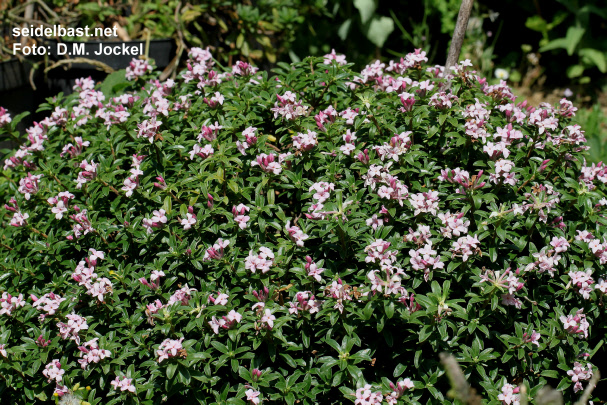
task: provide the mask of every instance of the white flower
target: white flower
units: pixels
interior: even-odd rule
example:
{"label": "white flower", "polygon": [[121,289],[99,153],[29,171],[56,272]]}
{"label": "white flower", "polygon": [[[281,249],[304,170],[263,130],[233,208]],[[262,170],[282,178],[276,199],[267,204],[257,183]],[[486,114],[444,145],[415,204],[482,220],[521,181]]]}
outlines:
{"label": "white flower", "polygon": [[501,68],[497,68],[495,71],[495,77],[501,80],[508,80],[509,76],[509,72],[505,69]]}

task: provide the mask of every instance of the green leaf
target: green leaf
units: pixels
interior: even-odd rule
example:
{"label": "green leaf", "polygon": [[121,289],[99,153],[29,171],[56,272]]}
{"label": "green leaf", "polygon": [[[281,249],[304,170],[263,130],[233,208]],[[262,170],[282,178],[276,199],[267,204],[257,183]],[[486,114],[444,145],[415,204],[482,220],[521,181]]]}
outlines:
{"label": "green leaf", "polygon": [[558,378],[560,373],[556,370],[543,370],[541,373],[542,376],[552,378]]}
{"label": "green leaf", "polygon": [[567,42],[566,38],[559,38],[549,42],[549,43],[543,46],[538,50],[541,52],[545,52],[550,50],[561,49],[566,49],[567,47],[568,42]]}
{"label": "green leaf", "polygon": [[174,364],[169,364],[166,371],[167,378],[170,380],[174,378],[173,377],[177,369],[177,364],[173,363]]}
{"label": "green leaf", "polygon": [[368,302],[363,310],[363,319],[366,320],[370,319],[374,310],[375,306],[375,304],[373,301],[369,301],[371,302]]}
{"label": "green leaf", "polygon": [[598,68],[601,73],[607,72],[607,62],[603,53],[598,50],[590,48],[583,48],[578,52],[581,57],[591,61],[587,64],[594,64]]}
{"label": "green leaf", "polygon": [[180,380],[183,384],[188,385],[190,382],[191,378],[189,370],[185,367],[183,366],[179,366],[179,378]]}
{"label": "green leaf", "polygon": [[572,65],[567,68],[566,74],[567,72],[567,77],[572,79],[578,77],[582,75],[584,71],[584,66],[580,65]]}
{"label": "green leaf", "polygon": [[394,315],[395,308],[394,306],[394,302],[390,301],[385,301],[384,304],[384,308],[386,315],[389,319],[393,317]]}
{"label": "green leaf", "polygon": [[295,368],[298,366],[293,358],[293,357],[286,353],[280,353],[280,355],[290,367]]}
{"label": "green leaf", "polygon": [[339,37],[343,42],[347,39],[349,31],[352,21],[352,19],[347,19],[342,23],[337,32]]}
{"label": "green leaf", "polygon": [[538,32],[542,32],[546,31],[548,23],[539,15],[535,15],[528,18],[527,19],[525,23],[525,26],[530,29]]}
{"label": "green leaf", "polygon": [[394,30],[394,23],[392,19],[384,16],[382,17],[375,16],[371,21],[368,28],[366,32],[366,37],[374,44],[381,49],[388,37]]}
{"label": "green leaf", "polygon": [[399,363],[396,367],[393,373],[393,377],[396,378],[403,374],[407,367],[408,366],[401,364],[403,363]]}
{"label": "green leaf", "polygon": [[575,49],[580,41],[586,30],[581,27],[569,27],[566,35],[567,43],[566,47],[568,55],[572,56]]}
{"label": "green leaf", "polygon": [[130,82],[125,78],[126,72],[125,68],[112,73],[107,76],[100,86],[99,90],[106,96],[106,99],[112,97],[122,94],[122,90],[130,85]]}
{"label": "green leaf", "polygon": [[377,5],[375,0],[354,0],[354,5],[360,13],[362,23],[365,24],[370,20],[374,13],[376,9]]}
{"label": "green leaf", "polygon": [[167,216],[172,214],[172,200],[170,196],[166,196],[164,200],[163,208],[166,212]]}

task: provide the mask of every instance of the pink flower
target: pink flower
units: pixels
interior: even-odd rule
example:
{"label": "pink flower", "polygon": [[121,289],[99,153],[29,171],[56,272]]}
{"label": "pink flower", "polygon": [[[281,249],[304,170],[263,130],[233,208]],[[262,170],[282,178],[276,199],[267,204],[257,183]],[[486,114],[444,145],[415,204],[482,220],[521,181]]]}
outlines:
{"label": "pink flower", "polygon": [[128,391],[133,393],[137,392],[135,387],[132,383],[133,379],[131,378],[126,378],[126,376],[122,376],[122,378],[121,378],[117,376],[111,383],[115,390]]}
{"label": "pink flower", "polygon": [[214,92],[213,96],[209,99],[206,96],[203,100],[209,107],[214,109],[220,105],[223,105],[224,100],[224,96],[219,92]]}
{"label": "pink flower", "polygon": [[297,314],[301,311],[306,311],[310,313],[310,314],[318,312],[320,309],[320,302],[312,295],[310,291],[299,291],[295,297],[297,301],[290,303],[289,314]]}
{"label": "pink flower", "polygon": [[225,320],[223,319],[217,319],[216,316],[212,316],[212,317],[211,321],[208,322],[215,334],[219,334],[219,329],[223,327],[225,324]]}
{"label": "pink flower", "polygon": [[170,306],[174,304],[179,303],[182,305],[188,305],[189,301],[191,298],[191,294],[197,290],[193,288],[189,288],[187,284],[178,290],[170,297],[166,306]]}
{"label": "pink flower", "polygon": [[413,94],[405,92],[402,93],[398,95],[403,106],[399,110],[404,113],[408,112],[412,110],[416,100]]}
{"label": "pink flower", "polygon": [[277,101],[274,106],[271,110],[274,114],[275,119],[279,117],[279,116],[287,120],[293,120],[298,117],[307,115],[307,112],[309,107],[304,105],[301,101],[296,100],[296,95],[290,91],[287,91],[283,96],[277,95]]}
{"label": "pink flower", "polygon": [[107,350],[100,349],[97,344],[98,338],[95,338],[83,344],[83,345],[78,348],[80,351],[80,356],[83,358],[77,361],[81,364],[82,369],[86,369],[90,363],[98,363],[105,358],[111,356],[111,352]]}
{"label": "pink flower", "polygon": [[411,140],[410,136],[412,132],[410,131],[406,131],[399,134],[395,134],[391,139],[389,143],[382,144],[384,145],[372,147],[379,155],[381,160],[383,161],[388,158],[398,162],[401,155],[405,153],[410,149],[411,145]]}
{"label": "pink flower", "polygon": [[61,369],[61,365],[59,360],[55,359],[48,363],[45,368],[42,372],[47,379],[49,383],[54,379],[57,384],[61,382],[64,374],[65,374],[65,370]]}
{"label": "pink flower", "polygon": [[274,262],[274,255],[271,250],[263,246],[259,248],[259,252],[256,256],[251,249],[249,255],[245,261],[245,269],[250,270],[253,274],[257,270],[261,270],[264,274],[273,266]]}
{"label": "pink flower", "polygon": [[2,107],[0,107],[0,127],[6,126],[11,123],[12,119],[10,116],[10,115],[6,109]]}
{"label": "pink flower", "polygon": [[502,393],[498,395],[498,399],[505,405],[520,405],[520,399],[518,394],[519,388],[507,383],[502,387]]}
{"label": "pink flower", "polygon": [[453,252],[453,256],[457,256],[461,255],[464,262],[472,255],[480,252],[479,244],[481,244],[476,235],[474,236],[467,235],[459,238],[456,242],[453,242],[451,250]]}
{"label": "pink flower", "polygon": [[136,80],[146,74],[146,72],[153,70],[153,66],[146,60],[133,58],[129,65],[126,69],[126,76],[125,74],[126,79],[132,81]]}
{"label": "pink flower", "polygon": [[30,199],[31,194],[36,194],[39,190],[39,180],[44,175],[33,175],[29,173],[25,178],[20,179],[19,184],[18,191],[24,195],[26,200]]}
{"label": "pink flower", "polygon": [[97,178],[97,171],[98,165],[92,161],[89,164],[85,158],[79,165],[82,170],[78,175],[77,179],[74,181],[77,183],[76,188],[81,189],[83,184],[84,184],[90,180]]}
{"label": "pink flower", "polygon": [[413,194],[410,195],[409,200],[414,209],[414,215],[417,215],[422,212],[427,213],[431,213],[432,215],[436,215],[439,206],[438,203],[439,203],[438,192],[434,191],[428,191],[430,192],[425,192]]}
{"label": "pink flower", "polygon": [[199,134],[197,138],[198,142],[201,142],[203,138],[210,142],[211,142],[216,139],[217,139],[218,131],[224,127],[220,126],[216,120],[215,124],[210,126],[202,125],[200,134]]}
{"label": "pink flower", "polygon": [[581,381],[585,381],[590,380],[593,374],[592,367],[589,363],[585,366],[578,362],[575,362],[572,370],[567,371],[567,373],[575,384],[574,387],[574,392],[577,392],[583,389]]}
{"label": "pink flower", "polygon": [[49,315],[54,315],[59,308],[61,303],[67,299],[63,298],[51,292],[46,294],[39,298],[32,294],[31,293],[31,297],[34,302],[33,307],[40,311],[44,311]]}
{"label": "pink flower", "polygon": [[439,213],[438,218],[444,223],[445,227],[441,228],[441,232],[444,237],[449,238],[453,236],[459,236],[468,232],[468,228],[471,222],[464,217],[464,213],[452,214],[448,211],[445,213]]}
{"label": "pink flower", "polygon": [[26,302],[23,298],[23,294],[19,294],[18,296],[13,296],[7,292],[3,292],[0,301],[0,315],[6,314],[11,316],[13,311],[20,307],[24,307]]}
{"label": "pink flower", "polygon": [[377,391],[378,392],[372,392],[372,386],[369,384],[365,384],[365,386],[361,388],[357,389],[355,394],[356,398],[354,402],[355,405],[380,405],[383,400],[383,396],[381,392]]}
{"label": "pink flower", "polygon": [[194,155],[196,155],[205,159],[214,154],[214,150],[212,146],[208,144],[203,147],[199,147],[201,146],[197,144],[195,144],[192,151],[189,152],[190,156],[191,161],[192,160],[194,159]]}
{"label": "pink flower", "polygon": [[181,220],[181,224],[184,228],[184,230],[187,230],[191,228],[191,226],[196,224],[197,222],[197,218],[195,214],[191,213],[187,213],[185,218]]}
{"label": "pink flower", "polygon": [[340,112],[339,115],[345,119],[346,119],[346,124],[348,125],[352,125],[354,124],[354,120],[359,114],[358,109],[354,109],[354,110],[349,107],[344,111]]}
{"label": "pink flower", "polygon": [[299,133],[292,138],[294,147],[302,151],[308,151],[315,147],[318,143],[317,137],[317,133],[309,130],[307,130],[307,133]]}
{"label": "pink flower", "polygon": [[207,261],[212,259],[215,260],[220,260],[224,255],[224,250],[230,243],[229,239],[224,241],[222,238],[219,238],[214,245],[207,250],[203,258],[203,261]]}
{"label": "pink flower", "polygon": [[26,224],[27,224],[27,219],[29,218],[29,214],[25,213],[20,213],[22,212],[18,211],[13,214],[13,218],[11,220],[10,225],[16,227],[20,227]]}
{"label": "pink flower", "polygon": [[276,320],[276,317],[271,313],[270,309],[266,308],[261,318],[261,326],[264,328],[268,329],[272,329],[274,324],[274,320]]}
{"label": "pink flower", "polygon": [[328,108],[320,112],[314,117],[318,127],[321,131],[326,131],[324,124],[327,123],[334,123],[337,116],[337,113],[331,105]]}
{"label": "pink flower", "polygon": [[238,206],[233,206],[232,211],[232,212],[234,216],[234,220],[237,224],[238,222],[239,228],[243,230],[247,228],[247,223],[250,219],[249,215],[245,215],[245,213],[250,211],[250,208],[243,204],[239,204]]}
{"label": "pink flower", "polygon": [[256,160],[251,162],[251,166],[259,166],[264,172],[268,173],[272,173],[276,175],[280,174],[282,170],[281,164],[275,161],[275,156],[272,152],[268,155],[264,153],[262,153],[256,157]]}
{"label": "pink flower", "polygon": [[587,320],[585,315],[581,309],[576,312],[575,315],[562,316],[559,318],[563,325],[565,331],[571,334],[578,335],[579,338],[581,334],[584,338],[588,338],[588,330],[590,325]]}
{"label": "pink flower", "polygon": [[324,59],[323,63],[326,65],[330,65],[334,61],[339,65],[345,65],[347,62],[345,56],[346,55],[340,54],[341,55],[336,54],[335,50],[333,48],[331,52],[332,53],[326,54],[324,55]]}
{"label": "pink flower", "polygon": [[444,263],[440,260],[440,256],[438,256],[437,251],[432,249],[432,243],[429,239],[426,244],[423,248],[416,250],[411,249],[409,252],[411,259],[410,263],[414,270],[424,270],[424,279],[428,280],[430,271],[434,269],[439,269],[444,268]]}
{"label": "pink flower", "polygon": [[90,146],[90,141],[83,141],[82,137],[75,137],[76,146],[70,143],[64,146],[63,150],[60,154],[61,158],[62,157],[67,154],[69,154],[71,158],[75,157],[81,154],[84,148]]}
{"label": "pink flower", "polygon": [[248,389],[245,393],[247,397],[247,401],[248,401],[252,404],[256,405],[260,403],[261,399],[259,398],[260,394],[260,392],[252,389]]}
{"label": "pink flower", "polygon": [[285,229],[288,233],[291,239],[295,242],[297,246],[303,247],[304,245],[304,240],[308,239],[309,236],[303,232],[300,228],[294,225],[295,226],[290,226],[290,219],[286,224]]}
{"label": "pink flower", "polygon": [[137,138],[143,137],[148,138],[149,142],[153,144],[155,136],[159,133],[159,128],[162,124],[162,121],[158,121],[155,116],[148,120],[144,120],[141,124],[138,124],[138,131]]}
{"label": "pink flower", "polygon": [[318,283],[322,280],[321,276],[322,272],[326,269],[318,267],[316,263],[311,260],[313,259],[309,256],[306,256],[306,260],[305,269],[306,270],[309,277],[313,277]]}
{"label": "pink flower", "polygon": [[235,75],[244,76],[250,76],[254,74],[258,71],[258,68],[253,66],[248,63],[241,61],[237,61],[232,67],[232,71]]}
{"label": "pink flower", "polygon": [[530,336],[526,333],[523,334],[523,341],[527,343],[531,343],[537,345],[535,346],[539,347],[539,338],[542,336],[538,333],[534,329],[531,334]]}
{"label": "pink flower", "polygon": [[79,332],[85,330],[89,327],[85,318],[78,315],[74,313],[66,316],[67,320],[67,323],[59,322],[56,324],[59,329],[60,336],[64,339],[70,339],[74,341],[78,344],[80,343],[80,339]]}
{"label": "pink flower", "polygon": [[177,340],[166,339],[161,343],[159,347],[156,351],[158,357],[158,361],[160,364],[163,360],[179,356],[180,357],[185,358],[187,354],[183,348],[182,343],[185,338],[181,338]]}

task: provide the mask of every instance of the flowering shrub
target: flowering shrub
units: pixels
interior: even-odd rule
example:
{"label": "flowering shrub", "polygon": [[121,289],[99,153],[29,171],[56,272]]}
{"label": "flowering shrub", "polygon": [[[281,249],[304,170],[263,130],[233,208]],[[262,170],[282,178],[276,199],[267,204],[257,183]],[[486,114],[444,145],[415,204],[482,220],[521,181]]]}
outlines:
{"label": "flowering shrub", "polygon": [[[122,87],[125,95],[109,99],[88,79],[78,80],[74,94],[43,105],[52,115],[27,130],[28,142],[6,160],[0,190],[5,199],[1,235],[0,394],[11,403],[31,403],[51,397],[78,396],[90,403],[288,403],[447,403],[448,384],[437,353],[454,352],[471,384],[494,403],[513,404],[549,383],[563,391],[569,403],[592,375],[606,331],[602,297],[607,291],[604,266],[607,262],[605,165],[585,165],[584,132],[570,121],[576,110],[569,101],[535,107],[516,101],[504,82],[491,86],[464,61],[447,76],[440,66],[427,67],[425,53],[417,51],[387,66],[377,61],[358,74],[336,53],[291,65],[281,64],[272,77],[240,62],[226,71],[216,68],[209,52],[193,48],[188,67],[179,80],[160,83],[147,68]],[[2,113],[0,131],[12,134],[18,119]]]}

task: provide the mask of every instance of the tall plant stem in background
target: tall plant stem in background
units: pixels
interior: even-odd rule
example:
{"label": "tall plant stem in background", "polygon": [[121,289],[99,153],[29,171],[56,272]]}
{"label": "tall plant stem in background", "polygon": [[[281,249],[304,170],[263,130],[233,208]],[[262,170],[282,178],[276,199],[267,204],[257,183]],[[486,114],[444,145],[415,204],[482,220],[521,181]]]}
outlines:
{"label": "tall plant stem in background", "polygon": [[451,43],[448,54],[447,61],[445,67],[445,74],[448,73],[450,67],[457,65],[467,27],[473,4],[473,0],[462,0],[459,12]]}

